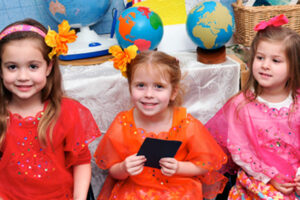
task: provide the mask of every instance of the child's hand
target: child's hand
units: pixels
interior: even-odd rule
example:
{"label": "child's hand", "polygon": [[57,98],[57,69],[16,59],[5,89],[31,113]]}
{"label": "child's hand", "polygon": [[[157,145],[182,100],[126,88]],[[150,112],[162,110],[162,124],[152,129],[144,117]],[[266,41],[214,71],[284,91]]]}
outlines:
{"label": "child's hand", "polygon": [[174,158],[162,158],[163,159],[160,159],[159,163],[160,163],[162,175],[163,174],[167,176],[172,176],[177,172],[178,166],[178,161]]}
{"label": "child's hand", "polygon": [[279,183],[273,179],[271,179],[270,184],[280,192],[286,195],[288,195],[292,193],[293,192],[296,185],[295,183]]}
{"label": "child's hand", "polygon": [[295,189],[295,191],[299,197],[300,195],[300,175],[296,176],[296,178],[294,180],[296,184]]}
{"label": "child's hand", "polygon": [[132,154],[134,155],[129,156],[123,161],[122,166],[123,164],[123,169],[127,172],[129,176],[137,175],[140,174],[143,170],[144,164],[146,160],[145,156],[137,156],[136,154]]}

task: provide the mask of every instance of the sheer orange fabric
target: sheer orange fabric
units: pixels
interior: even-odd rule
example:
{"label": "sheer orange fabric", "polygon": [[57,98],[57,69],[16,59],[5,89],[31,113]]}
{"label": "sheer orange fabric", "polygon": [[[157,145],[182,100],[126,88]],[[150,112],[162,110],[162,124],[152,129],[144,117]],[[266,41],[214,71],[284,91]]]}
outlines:
{"label": "sheer orange fabric", "polygon": [[[142,173],[136,176],[132,176],[122,181],[115,181],[109,176],[106,181],[98,198],[98,199],[181,199],[203,199],[202,194],[207,198],[212,198],[218,193],[222,192],[227,180],[224,176],[216,172],[227,160],[226,156],[205,127],[196,119],[186,112],[186,108],[174,108],[173,121],[172,128],[167,132],[162,132],[158,134],[147,132],[140,128],[136,128],[133,117],[133,109],[119,113],[102,139],[95,153],[96,162],[100,168],[107,169],[116,163],[123,161],[126,157],[137,152],[143,141],[147,137],[171,140],[179,140],[183,142],[175,157],[178,161],[190,161],[201,167],[209,170],[209,173],[198,177],[187,177],[175,175],[171,177],[164,176],[159,169],[147,167],[145,167]],[[202,185],[204,189],[202,192]]]}

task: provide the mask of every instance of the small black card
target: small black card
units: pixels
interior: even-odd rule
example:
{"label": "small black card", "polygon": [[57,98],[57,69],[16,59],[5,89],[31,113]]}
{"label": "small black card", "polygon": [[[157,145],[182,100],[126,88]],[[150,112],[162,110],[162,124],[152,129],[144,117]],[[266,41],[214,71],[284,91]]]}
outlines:
{"label": "small black card", "polygon": [[174,157],[182,142],[181,141],[171,140],[164,140],[160,139],[150,138],[147,137],[144,141],[139,150],[137,154],[138,155],[143,155],[146,157],[147,161],[145,162],[145,166],[147,166],[160,169],[159,161],[161,158],[168,157]]}

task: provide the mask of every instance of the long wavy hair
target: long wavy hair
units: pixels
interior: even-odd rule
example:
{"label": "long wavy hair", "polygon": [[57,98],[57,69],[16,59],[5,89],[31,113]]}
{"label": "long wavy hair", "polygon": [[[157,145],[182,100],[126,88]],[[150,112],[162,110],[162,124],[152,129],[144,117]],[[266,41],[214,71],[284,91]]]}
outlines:
{"label": "long wavy hair", "polygon": [[[41,92],[41,101],[44,102],[48,101],[48,104],[40,121],[38,125],[38,135],[39,141],[42,146],[46,146],[48,137],[47,133],[49,130],[49,138],[51,142],[53,129],[56,121],[60,113],[60,108],[62,96],[63,94],[61,84],[61,74],[59,69],[57,57],[55,56],[50,60],[48,56],[52,49],[46,45],[42,36],[37,33],[29,31],[23,32],[16,32],[9,34],[0,40],[0,64],[2,65],[2,56],[5,49],[6,44],[10,44],[8,42],[21,40],[32,39],[39,41],[40,45],[40,49],[42,54],[48,65],[52,64],[53,65],[52,69],[50,73],[47,77],[47,81],[45,86]],[[4,143],[9,120],[9,113],[7,107],[12,98],[12,93],[6,89],[1,78],[0,85],[0,148]],[[4,30],[9,27],[15,25],[25,24],[37,27],[44,32],[47,33],[47,29],[41,24],[35,20],[31,19],[25,19],[25,20],[14,22],[16,23],[11,24],[3,29]],[[2,75],[2,66],[0,72]]]}
{"label": "long wavy hair", "polygon": [[170,82],[172,86],[172,91],[173,93],[175,89],[178,90],[178,93],[174,100],[169,102],[169,106],[179,106],[181,105],[183,101],[184,89],[182,85],[180,84],[182,77],[179,61],[176,58],[161,51],[148,50],[146,51],[142,51],[127,65],[127,69],[126,74],[128,78],[129,89],[132,82],[133,76],[137,68],[142,67],[148,67],[155,70],[158,70],[162,76],[164,78],[167,74],[170,78]]}
{"label": "long wavy hair", "polygon": [[[242,91],[249,102],[254,101],[258,95],[262,94],[262,88],[259,84],[255,79],[253,75],[253,71],[252,66],[254,61],[258,46],[261,41],[276,42],[280,41],[283,45],[285,55],[288,61],[289,71],[289,79],[286,84],[286,88],[290,91],[294,102],[296,102],[297,94],[298,92],[299,94],[300,80],[300,35],[294,31],[288,28],[280,26],[281,27],[272,27],[272,26],[258,32],[252,42],[250,52],[250,57],[248,65],[250,70],[250,75],[248,80],[245,86]],[[253,88],[254,92],[254,97],[248,93],[250,88]]]}

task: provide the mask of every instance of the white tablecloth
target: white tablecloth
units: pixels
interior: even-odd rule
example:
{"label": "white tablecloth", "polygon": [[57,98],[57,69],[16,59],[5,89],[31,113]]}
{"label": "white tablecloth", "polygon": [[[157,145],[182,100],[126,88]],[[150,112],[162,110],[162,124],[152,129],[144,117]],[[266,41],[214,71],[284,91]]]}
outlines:
{"label": "white tablecloth", "polygon": [[[109,61],[99,65],[81,66],[60,66],[63,77],[63,85],[67,95],[79,101],[90,109],[102,133],[105,133],[113,119],[120,111],[129,109],[131,106],[127,80],[122,76],[120,72],[113,67],[112,62]],[[240,64],[228,57],[226,62],[220,64],[208,65],[203,64],[197,61],[195,53],[186,52],[182,53],[171,54],[179,59],[184,77],[183,82],[186,91],[183,106],[187,108],[188,112],[198,119],[203,123],[207,122],[230,97],[238,92],[239,88],[240,72]],[[95,195],[98,194],[104,178],[103,174],[93,163],[93,176],[92,183]],[[98,143],[99,139],[90,145],[90,148],[93,153]]]}

